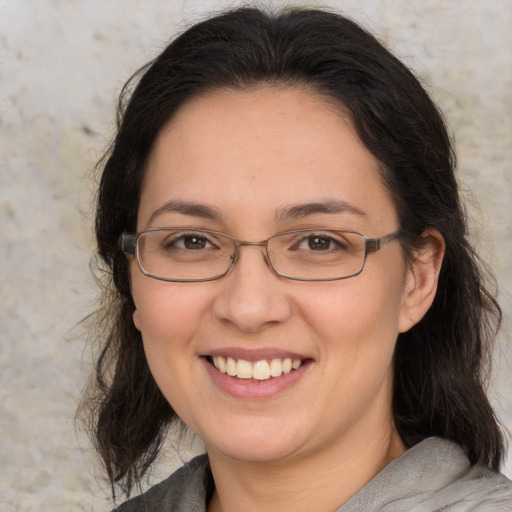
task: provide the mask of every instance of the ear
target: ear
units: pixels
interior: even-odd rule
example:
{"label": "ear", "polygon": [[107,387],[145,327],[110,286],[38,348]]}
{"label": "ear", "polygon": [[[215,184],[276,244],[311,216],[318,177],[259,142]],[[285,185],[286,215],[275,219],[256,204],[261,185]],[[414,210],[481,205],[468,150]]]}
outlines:
{"label": "ear", "polygon": [[399,321],[399,332],[406,332],[421,320],[432,304],[436,295],[439,276],[445,250],[445,242],[443,236],[436,230],[425,231],[423,247],[413,252],[413,258],[406,270],[403,301]]}
{"label": "ear", "polygon": [[134,295],[133,291],[132,274],[133,268],[133,257],[129,255],[129,258],[132,258],[132,262],[130,263],[131,269],[129,273],[130,291],[133,303],[134,303],[134,308],[135,308],[132,315],[134,325],[140,332],[141,330],[140,316],[135,303]]}
{"label": "ear", "polygon": [[136,328],[140,331],[141,331],[140,321],[140,317],[137,309],[135,309],[133,313],[133,321]]}

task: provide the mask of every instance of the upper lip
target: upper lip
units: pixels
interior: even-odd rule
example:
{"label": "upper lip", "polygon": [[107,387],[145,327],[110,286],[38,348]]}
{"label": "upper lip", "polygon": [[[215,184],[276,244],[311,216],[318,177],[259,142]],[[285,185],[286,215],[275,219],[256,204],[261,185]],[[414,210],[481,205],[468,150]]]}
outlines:
{"label": "upper lip", "polygon": [[274,347],[251,349],[236,347],[227,347],[223,348],[218,348],[210,351],[203,357],[214,357],[219,356],[226,357],[230,357],[234,359],[240,359],[252,362],[263,360],[281,359],[290,358],[303,360],[311,358],[301,353],[280,349]]}

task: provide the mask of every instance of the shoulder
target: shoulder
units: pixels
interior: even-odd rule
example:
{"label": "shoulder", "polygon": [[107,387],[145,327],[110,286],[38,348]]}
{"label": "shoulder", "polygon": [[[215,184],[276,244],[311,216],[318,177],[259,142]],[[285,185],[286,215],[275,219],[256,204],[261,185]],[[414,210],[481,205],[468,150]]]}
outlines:
{"label": "shoulder", "polygon": [[453,442],[438,438],[428,438],[412,448],[387,466],[343,507],[338,512],[350,512],[358,510],[386,512],[408,512],[412,510],[426,512],[465,512],[469,511],[488,512],[499,512],[512,511],[512,482],[502,475],[480,465],[471,465],[462,448]]}
{"label": "shoulder", "polygon": [[[455,443],[444,439],[436,438],[428,438],[409,451],[411,474],[416,476],[417,493],[413,495],[414,489],[410,487],[411,497],[403,496],[399,501],[406,508],[408,503],[414,503],[414,510],[453,512],[471,511],[486,512],[499,512],[512,511],[512,482],[503,475],[481,465],[471,465],[463,449]],[[397,468],[404,478],[409,478]],[[394,510],[391,505],[388,510]]]}
{"label": "shoulder", "polygon": [[207,455],[200,455],[191,460],[167,478],[144,493],[122,504],[111,512],[205,512],[208,492],[212,479]]}
{"label": "shoulder", "polygon": [[[486,511],[491,512],[512,511],[512,481],[501,474],[479,465],[475,465],[462,477],[450,485],[446,492],[454,495],[454,502],[460,507],[452,510],[477,510],[482,512]],[[468,508],[460,508],[464,506]]]}

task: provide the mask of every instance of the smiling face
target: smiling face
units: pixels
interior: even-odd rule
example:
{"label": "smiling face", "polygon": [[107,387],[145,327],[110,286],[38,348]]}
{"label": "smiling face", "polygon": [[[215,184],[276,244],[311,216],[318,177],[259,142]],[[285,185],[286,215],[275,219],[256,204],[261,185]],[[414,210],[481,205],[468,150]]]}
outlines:
{"label": "smiling face", "polygon": [[[245,461],[279,461],[350,448],[353,454],[373,440],[384,443],[396,435],[392,419],[392,358],[398,333],[409,328],[417,320],[408,308],[408,292],[413,274],[405,265],[399,241],[394,241],[368,256],[363,273],[345,280],[299,282],[277,276],[267,265],[261,246],[243,246],[235,266],[221,279],[208,282],[182,283],[160,281],[144,276],[133,258],[130,269],[135,310],[134,321],[142,336],[149,366],[160,389],[181,419],[203,439],[209,452]],[[259,241],[283,231],[305,228],[353,229],[369,237],[379,237],[398,230],[396,209],[378,174],[378,163],[361,143],[347,118],[320,97],[299,88],[262,88],[245,92],[219,91],[193,99],[184,105],[161,133],[150,158],[142,189],[137,229],[177,226],[217,230],[244,241]],[[243,378],[228,375],[238,372]]]}

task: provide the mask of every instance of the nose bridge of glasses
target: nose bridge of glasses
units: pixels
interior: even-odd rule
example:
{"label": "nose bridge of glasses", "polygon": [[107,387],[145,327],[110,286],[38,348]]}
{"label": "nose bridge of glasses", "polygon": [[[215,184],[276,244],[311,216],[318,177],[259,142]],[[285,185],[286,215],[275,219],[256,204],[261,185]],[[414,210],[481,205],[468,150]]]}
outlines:
{"label": "nose bridge of glasses", "polygon": [[237,261],[240,255],[240,247],[245,246],[261,247],[263,250],[263,254],[266,264],[271,267],[269,260],[267,248],[268,244],[268,240],[256,241],[253,242],[249,241],[234,240],[235,246],[235,250],[232,256],[233,264]]}
{"label": "nose bridge of glasses", "polygon": [[253,241],[255,242],[247,241],[238,241],[236,242],[237,246],[257,246],[266,247],[268,243],[268,240],[264,240],[262,241]]}

